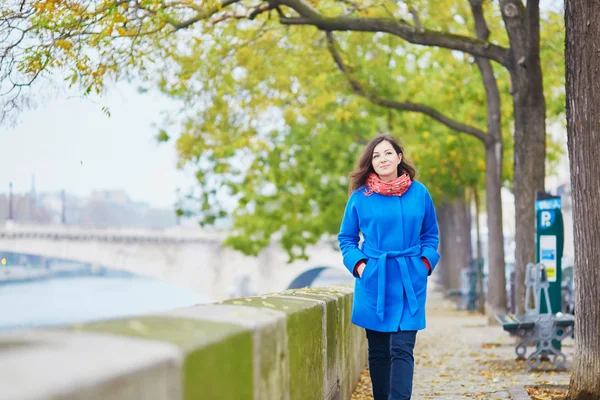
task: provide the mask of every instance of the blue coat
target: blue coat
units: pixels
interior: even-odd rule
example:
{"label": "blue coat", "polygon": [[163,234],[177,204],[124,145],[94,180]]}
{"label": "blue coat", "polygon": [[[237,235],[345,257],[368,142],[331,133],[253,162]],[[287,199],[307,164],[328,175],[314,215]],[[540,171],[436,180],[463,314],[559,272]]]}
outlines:
{"label": "blue coat", "polygon": [[[362,278],[356,278],[352,319],[353,324],[369,329],[382,332],[393,332],[400,330],[419,330],[425,328],[425,306],[428,277],[428,269],[420,257],[425,257],[429,262],[433,271],[440,257],[437,251],[439,242],[438,229],[434,206],[430,195],[425,186],[419,182],[413,181],[409,189],[401,196],[386,196],[374,193],[370,196],[364,196],[365,187],[359,188],[352,193],[347,203],[338,238],[343,256],[344,264],[352,274],[357,261],[366,260]],[[361,232],[364,240],[359,248],[359,232]]]}

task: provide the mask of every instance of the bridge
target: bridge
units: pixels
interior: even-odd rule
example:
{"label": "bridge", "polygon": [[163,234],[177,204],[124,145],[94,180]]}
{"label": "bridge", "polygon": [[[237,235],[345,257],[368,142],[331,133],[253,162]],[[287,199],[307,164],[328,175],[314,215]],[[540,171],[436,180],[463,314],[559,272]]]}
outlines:
{"label": "bridge", "polygon": [[172,283],[200,293],[216,301],[258,293],[269,293],[285,290],[307,280],[302,277],[314,277],[324,269],[339,280],[352,279],[342,263],[341,252],[331,243],[321,243],[307,249],[309,260],[298,260],[288,264],[288,254],[278,244],[272,244],[255,257],[248,256],[222,245],[225,234],[215,230],[179,227],[164,229],[99,229],[60,225],[26,225],[7,223],[0,227],[0,252],[8,252],[38,255],[42,257],[70,260],[124,271]]}

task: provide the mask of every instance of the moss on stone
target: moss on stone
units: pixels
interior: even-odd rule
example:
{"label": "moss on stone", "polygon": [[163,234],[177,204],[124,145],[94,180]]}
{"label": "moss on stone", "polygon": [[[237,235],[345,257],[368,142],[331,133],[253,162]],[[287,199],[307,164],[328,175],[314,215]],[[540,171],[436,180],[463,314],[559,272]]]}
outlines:
{"label": "moss on stone", "polygon": [[89,331],[129,336],[168,342],[176,345],[186,351],[220,340],[228,335],[248,331],[245,328],[232,324],[183,318],[176,318],[160,316],[141,316],[129,318],[115,319],[89,323],[74,326],[75,331]]}
{"label": "moss on stone", "polygon": [[313,306],[289,315],[287,324],[290,373],[290,400],[301,399],[318,399],[323,398],[323,318],[320,304],[313,302]]}
{"label": "moss on stone", "polygon": [[[337,383],[333,383],[337,380],[337,368],[339,364],[339,360],[341,353],[338,349],[338,342],[340,342],[341,315],[344,311],[343,306],[343,302],[344,294],[338,291],[313,289],[299,289],[293,291],[294,294],[297,298],[308,298],[323,301],[325,302],[326,328],[325,336],[326,342],[326,355],[327,359],[326,368],[327,368],[326,375],[327,376],[326,385],[331,386]],[[292,293],[291,291],[287,291],[283,294]]]}
{"label": "moss on stone", "polygon": [[[301,399],[316,399],[323,398],[323,328],[322,303],[302,297],[294,298],[289,297],[291,292],[247,298],[240,301],[245,305],[256,307],[266,307],[284,311],[288,315],[287,320],[288,347],[290,380],[289,387],[290,400]],[[235,300],[231,300],[224,303],[240,304]]]}
{"label": "moss on stone", "polygon": [[223,304],[231,304],[272,309],[285,312],[287,314],[291,314],[306,309],[304,308],[316,306],[314,301],[298,298],[299,299],[294,299],[277,294],[269,295],[253,297],[249,297],[241,299],[229,300],[223,302]]}
{"label": "moss on stone", "polygon": [[254,396],[252,338],[250,331],[232,335],[224,340],[191,352],[187,356],[184,363],[184,400],[211,399],[229,399],[252,400]]}
{"label": "moss on stone", "polygon": [[253,347],[252,332],[237,325],[192,319],[151,316],[142,316],[133,318],[102,321],[75,326],[76,330],[122,335],[171,343],[181,348],[184,352],[183,373],[184,399],[252,399],[253,395]]}
{"label": "moss on stone", "polygon": [[258,388],[259,398],[272,399],[283,399],[287,397],[290,377],[288,367],[289,360],[288,355],[288,347],[286,325],[287,321],[283,320],[274,325],[264,328],[257,332],[258,340],[258,347],[255,351],[259,358],[260,362],[259,366],[260,370]]}

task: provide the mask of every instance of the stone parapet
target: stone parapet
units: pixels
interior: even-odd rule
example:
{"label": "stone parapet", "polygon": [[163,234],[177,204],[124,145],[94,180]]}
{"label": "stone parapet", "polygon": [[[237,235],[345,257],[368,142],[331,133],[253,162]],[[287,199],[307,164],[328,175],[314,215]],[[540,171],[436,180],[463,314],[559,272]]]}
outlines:
{"label": "stone parapet", "polygon": [[353,290],[345,285],[314,289],[308,288],[179,309],[164,313],[101,321],[66,327],[4,333],[0,335],[0,399],[14,400],[45,399],[133,399],[156,400],[189,399],[320,400],[349,399],[366,363],[367,351],[364,331],[350,323]]}

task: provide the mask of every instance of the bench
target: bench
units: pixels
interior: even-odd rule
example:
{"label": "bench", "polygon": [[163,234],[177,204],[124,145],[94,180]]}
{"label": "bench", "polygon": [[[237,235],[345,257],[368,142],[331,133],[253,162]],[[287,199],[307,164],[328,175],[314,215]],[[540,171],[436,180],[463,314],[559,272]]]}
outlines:
{"label": "bench", "polygon": [[504,330],[512,333],[520,329],[533,329],[535,326],[535,322],[526,320],[515,315],[505,315],[499,314],[495,317],[502,325]]}
{"label": "bench", "polygon": [[[548,291],[549,285],[544,264],[527,264],[526,276],[526,315],[509,315],[497,314],[496,319],[510,335],[521,338],[514,349],[519,359],[526,359],[527,366],[531,369],[538,368],[544,359],[549,359],[557,369],[563,369],[566,365],[566,356],[552,344],[553,340],[561,341],[573,334],[574,326],[574,319],[572,315],[552,314]],[[540,314],[541,298],[543,292],[548,311]],[[536,345],[536,350],[526,358],[527,345]],[[529,302],[533,294],[533,306]]]}

